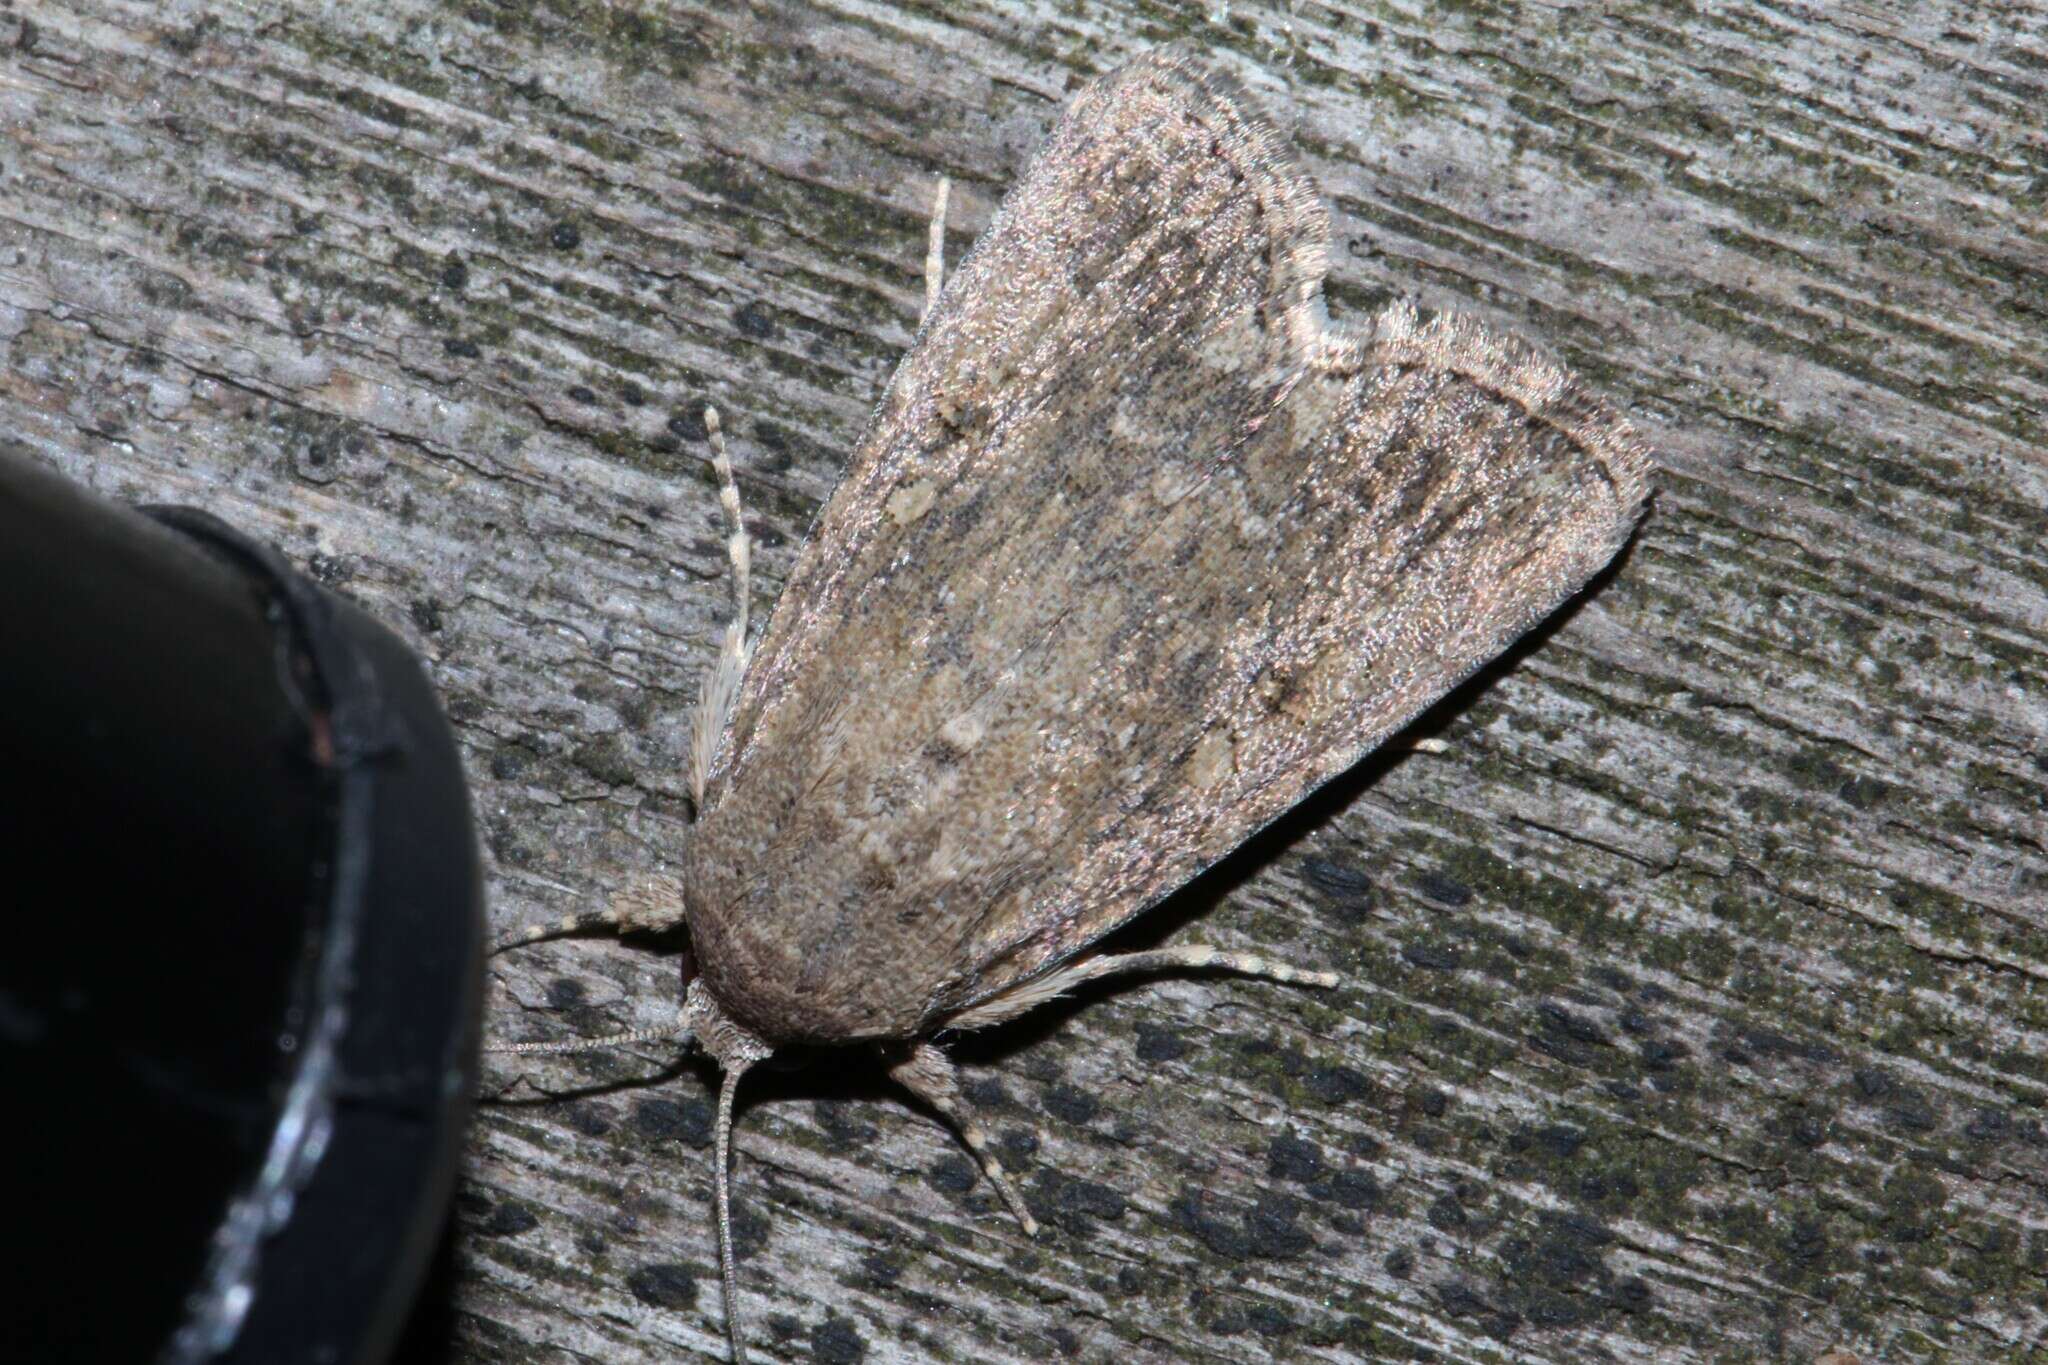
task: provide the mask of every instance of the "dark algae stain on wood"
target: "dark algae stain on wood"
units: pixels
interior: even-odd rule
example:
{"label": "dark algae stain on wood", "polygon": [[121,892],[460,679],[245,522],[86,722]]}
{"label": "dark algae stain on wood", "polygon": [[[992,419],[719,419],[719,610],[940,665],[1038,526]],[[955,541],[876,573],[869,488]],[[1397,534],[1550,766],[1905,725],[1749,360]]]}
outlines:
{"label": "dark algae stain on wood", "polygon": [[[713,400],[733,437],[765,613],[916,324],[930,177],[954,178],[953,255],[975,237],[1074,85],[1144,46],[1188,35],[1237,62],[1336,204],[1333,298],[1347,320],[1401,296],[1540,339],[1657,433],[1658,501],[1618,572],[1422,722],[1450,752],[1370,762],[1114,946],[1206,939],[1338,968],[1352,985],[1323,998],[1209,980],[1095,992],[960,1050],[1011,1168],[1115,1191],[1126,1211],[1021,1239],[986,1192],[926,1176],[956,1152],[875,1075],[769,1074],[743,1113],[743,1259],[763,1353],[976,1360],[1511,1359],[2026,1359],[2044,1333],[2043,803],[2048,620],[2039,120],[2043,23],[2030,9],[1965,3],[1779,8],[1286,7],[1102,6],[640,7],[644,38],[596,6],[236,5],[194,10],[74,0],[0,12],[0,391],[8,446],[122,498],[197,502],[340,572],[336,582],[422,648],[465,740],[504,926],[559,917],[680,840],[687,711],[723,628],[722,535],[702,432],[665,425]],[[707,1153],[635,1127],[641,1101],[710,1108],[705,1075],[656,1051],[574,1058],[535,1077],[587,1100],[492,1106],[479,1123],[459,1222],[456,1354],[490,1360],[719,1358]],[[586,941],[503,961],[495,1006],[550,1034],[663,1023],[676,963],[645,946]],[[1241,1236],[1261,1208],[1314,1243],[1295,1256],[1220,1258],[1178,1210],[1199,1189],[1199,1218]],[[1356,1210],[1269,1165],[1284,1132],[1380,1191]],[[659,1265],[691,1277],[694,1308],[649,1305],[633,1273]],[[1075,1127],[1045,1104],[1055,1084],[1100,1101],[1097,1120]],[[846,1146],[820,1098],[876,1132]]]}

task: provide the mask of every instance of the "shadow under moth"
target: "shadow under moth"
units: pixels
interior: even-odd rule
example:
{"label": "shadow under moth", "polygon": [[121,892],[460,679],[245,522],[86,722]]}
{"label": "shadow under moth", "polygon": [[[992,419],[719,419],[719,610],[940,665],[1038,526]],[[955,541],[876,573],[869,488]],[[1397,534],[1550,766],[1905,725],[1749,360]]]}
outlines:
{"label": "shadow under moth", "polygon": [[959,269],[938,289],[942,184],[922,327],[800,555],[758,644],[747,638],[748,542],[716,412],[706,413],[730,534],[737,606],[695,719],[690,778],[697,814],[678,881],[648,877],[600,911],[516,935],[512,944],[597,925],[654,933],[686,925],[696,970],[671,1029],[502,1050],[560,1051],[654,1038],[693,1039],[723,1070],[715,1127],[717,1223],[731,1353],[744,1357],[731,1236],[729,1166],[734,1089],[748,1069],[785,1045],[866,1046],[956,1130],[1027,1231],[1035,1224],[988,1148],[936,1035],[1001,1023],[1102,975],[1195,967],[1329,986],[1336,977],[1199,945],[1090,957],[1091,947],[1368,753],[1582,587],[1626,541],[1646,499],[1650,455],[1626,421],[1547,356],[1468,320],[1391,305],[1362,327],[1334,325],[1323,302],[1330,220],[1315,184],[1281,133],[1232,79],[1180,46],[1140,57],[1080,91]]}

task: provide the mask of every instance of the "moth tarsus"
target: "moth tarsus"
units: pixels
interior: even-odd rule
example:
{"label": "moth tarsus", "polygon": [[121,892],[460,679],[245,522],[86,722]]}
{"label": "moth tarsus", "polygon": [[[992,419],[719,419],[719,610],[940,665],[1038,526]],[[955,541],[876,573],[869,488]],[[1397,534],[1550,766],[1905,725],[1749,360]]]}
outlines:
{"label": "moth tarsus", "polygon": [[975,1116],[949,1059],[932,1042],[919,1040],[889,1068],[889,1075],[946,1121],[979,1164],[988,1180],[1026,1235],[1035,1236],[1040,1227],[1011,1182]]}
{"label": "moth tarsus", "polygon": [[687,928],[696,965],[673,1037],[690,1037],[721,1065],[714,1185],[731,1350],[745,1352],[730,1232],[730,1122],[739,1077],[785,1044],[864,1045],[956,1131],[1027,1232],[1035,1222],[994,1158],[936,1035],[1014,1019],[1088,980],[1126,973],[1207,968],[1324,987],[1337,976],[1201,945],[1088,958],[1087,950],[1388,738],[1584,584],[1627,538],[1647,493],[1648,452],[1624,419],[1535,349],[1453,316],[1427,322],[1398,302],[1358,331],[1332,325],[1323,304],[1329,220],[1318,190],[1283,136],[1232,80],[1178,47],[1143,56],[1082,90],[942,292],[945,182],[935,197],[920,340],[905,357],[753,647],[746,637],[749,547],[719,415],[705,410],[736,587],[733,619],[704,685],[689,756],[696,817],[680,879],[636,882],[594,921],[630,931]]}
{"label": "moth tarsus", "polygon": [[621,913],[614,907],[600,910],[574,913],[537,925],[507,933],[491,946],[488,955],[495,956],[510,950],[555,938],[604,929],[616,931],[621,925]]}

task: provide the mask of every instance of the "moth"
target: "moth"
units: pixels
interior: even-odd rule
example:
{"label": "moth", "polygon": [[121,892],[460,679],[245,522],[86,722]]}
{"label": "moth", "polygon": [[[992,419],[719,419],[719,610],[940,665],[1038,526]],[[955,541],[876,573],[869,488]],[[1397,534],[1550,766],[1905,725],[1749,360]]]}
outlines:
{"label": "moth", "polygon": [[1330,220],[1314,183],[1283,135],[1233,79],[1181,45],[1143,55],[1079,92],[969,255],[939,292],[943,192],[934,220],[927,316],[798,559],[758,645],[748,641],[749,544],[717,414],[707,419],[730,537],[736,607],[695,719],[690,778],[697,814],[678,882],[649,879],[599,911],[514,937],[514,943],[596,925],[653,933],[685,926],[696,968],[673,1029],[507,1050],[562,1050],[657,1037],[694,1040],[722,1069],[715,1133],[718,1241],[732,1353],[744,1358],[731,1236],[729,1174],[733,1095],[747,1069],[789,1044],[864,1047],[953,1126],[1027,1232],[1035,1223],[990,1151],[936,1035],[998,1024],[1106,974],[1203,967],[1320,986],[1337,977],[1200,945],[1091,957],[1089,948],[1361,758],[1581,588],[1627,540],[1646,500],[1650,455],[1627,421],[1548,357],[1471,321],[1392,304],[1360,327],[1333,324],[1323,302]]}

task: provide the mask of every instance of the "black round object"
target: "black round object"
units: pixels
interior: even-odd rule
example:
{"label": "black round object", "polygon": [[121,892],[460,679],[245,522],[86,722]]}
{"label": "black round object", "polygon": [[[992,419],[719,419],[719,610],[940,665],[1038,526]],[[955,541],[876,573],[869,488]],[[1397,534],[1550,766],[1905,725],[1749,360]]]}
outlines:
{"label": "black round object", "polygon": [[11,1199],[0,1223],[0,1358],[41,1362],[375,1362],[390,1352],[443,1223],[474,1083],[481,986],[481,886],[472,821],[454,740],[417,660],[389,630],[292,570],[280,554],[200,512],[122,509],[0,448],[0,866],[10,930],[0,946],[0,1080]]}

